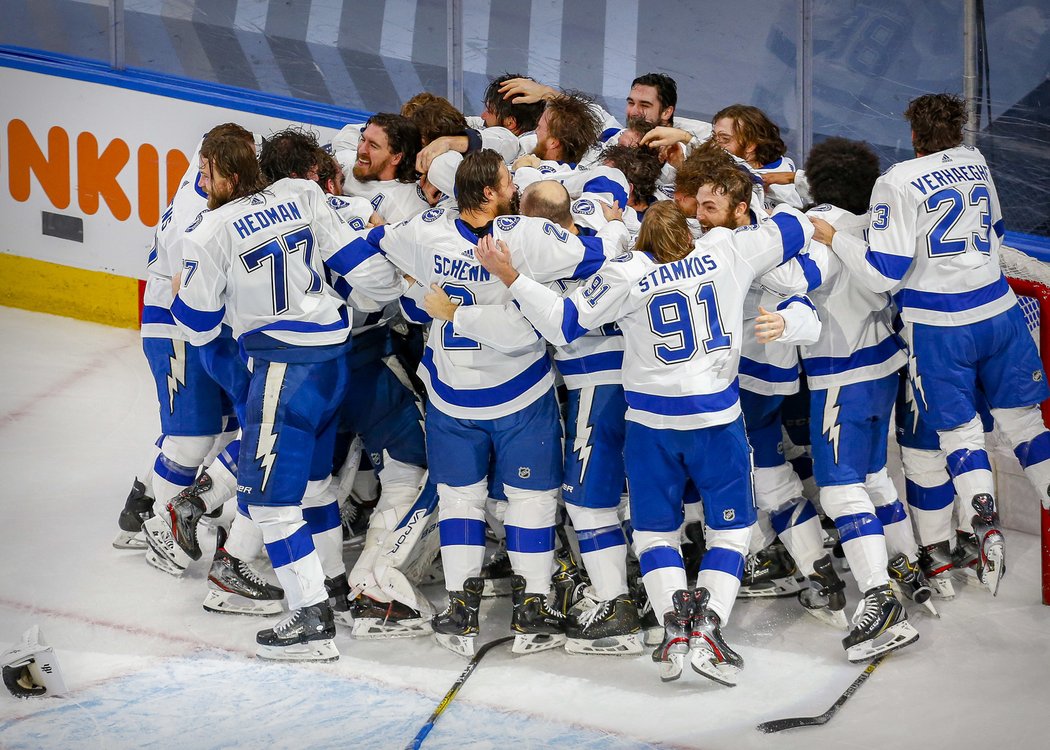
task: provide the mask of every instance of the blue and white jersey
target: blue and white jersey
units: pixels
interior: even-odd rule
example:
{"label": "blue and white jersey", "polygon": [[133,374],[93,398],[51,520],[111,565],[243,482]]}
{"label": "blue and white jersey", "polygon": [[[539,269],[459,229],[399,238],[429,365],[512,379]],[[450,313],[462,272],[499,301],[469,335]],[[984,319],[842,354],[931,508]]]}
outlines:
{"label": "blue and white jersey", "polygon": [[167,207],[155,232],[153,244],[150,249],[146,268],[147,274],[143,298],[143,307],[141,323],[141,335],[145,338],[166,338],[180,340],[187,339],[171,315],[170,309],[174,296],[172,288],[172,278],[184,268],[178,239],[207,209],[208,195],[198,185],[200,144],[198,144],[185,174],[171,202]]}
{"label": "blue and white jersey", "polygon": [[373,208],[388,224],[406,220],[430,208],[425,195],[417,183],[405,183],[394,180],[375,180],[361,181],[354,177],[352,170],[357,158],[356,148],[335,151],[334,157],[343,169],[345,179],[343,191],[346,196],[360,197],[369,201]]}
{"label": "blue and white jersey", "polygon": [[[887,294],[872,291],[860,283],[834,254],[829,254],[828,266],[823,285],[808,294],[824,324],[819,339],[814,343],[801,347],[802,361],[810,389],[824,389],[866,381],[874,381],[900,369],[906,362],[907,357],[893,330],[894,309]],[[838,232],[847,233],[862,239],[869,223],[868,215],[856,215],[826,203],[809,210],[806,215],[824,219],[833,225]],[[811,243],[811,249],[818,247],[818,243]]]}
{"label": "blue and white jersey", "polygon": [[[794,184],[786,185],[772,185],[765,188],[765,205],[768,210],[781,203],[785,203],[800,210],[803,205],[802,199]],[[782,157],[760,167],[750,169],[754,174],[761,175],[766,173],[787,172],[796,172],[796,165],[787,155]]]}
{"label": "blue and white jersey", "polygon": [[[545,394],[553,386],[553,374],[545,343],[534,333],[510,352],[480,341],[457,335],[451,322],[433,325],[418,373],[428,388],[432,404],[443,413],[458,419],[493,419],[513,414]],[[512,301],[509,290],[479,264],[474,255],[478,236],[456,215],[436,207],[403,224],[373,229],[366,238],[354,242],[337,256],[338,261],[349,264],[384,257],[417,280],[425,290],[435,283],[461,305],[504,305]],[[593,274],[605,260],[602,243],[596,238],[579,238],[545,219],[503,215],[494,221],[490,230],[495,238],[508,243],[516,266],[545,283],[564,278],[582,278]]]}
{"label": "blue and white jersey", "polygon": [[755,278],[797,255],[809,242],[813,226],[792,208],[782,208],[767,222],[731,230],[717,227],[704,235],[685,258],[661,265],[645,253],[637,252],[609,261],[585,286],[564,298],[523,274],[510,287],[524,314],[550,342],[561,346],[582,336],[586,331],[616,321],[625,339],[623,382],[628,407],[627,419],[657,429],[688,430],[730,423],[740,416],[738,370],[742,337],[754,334],[743,327],[744,296]]}
{"label": "blue and white jersey", "polygon": [[[182,286],[170,309],[192,344],[203,345],[217,336],[224,316],[228,319],[242,348],[247,354],[266,351],[269,359],[283,356],[275,351],[307,347],[321,347],[345,342],[351,326],[345,304],[326,282],[324,261],[355,239],[356,233],[330,208],[320,188],[312,180],[282,179],[263,191],[209,211],[183,233],[179,242],[184,265]],[[358,269],[344,269],[353,284],[360,277],[362,292],[382,303],[399,297],[405,284],[388,264],[369,263]]]}
{"label": "blue and white jersey", "polygon": [[960,146],[896,164],[876,181],[871,197],[870,220],[866,242],[848,233],[836,233],[832,247],[863,284],[876,291],[892,291],[903,321],[940,326],[963,325],[985,320],[1006,311],[1017,302],[1000,269],[998,256],[1003,234],[1003,223],[997,194],[986,161],[976,148]]}

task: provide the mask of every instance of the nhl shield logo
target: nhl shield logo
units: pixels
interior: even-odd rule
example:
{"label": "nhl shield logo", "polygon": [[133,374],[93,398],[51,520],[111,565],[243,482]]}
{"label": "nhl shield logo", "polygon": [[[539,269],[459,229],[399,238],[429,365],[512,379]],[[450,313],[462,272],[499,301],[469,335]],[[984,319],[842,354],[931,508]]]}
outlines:
{"label": "nhl shield logo", "polygon": [[1032,378],[1033,382],[1042,382],[1044,375],[1042,370],[1033,371]]}
{"label": "nhl shield logo", "polygon": [[531,474],[531,468],[526,466],[518,467],[518,474],[519,478],[526,479],[530,478]]}
{"label": "nhl shield logo", "polygon": [[373,466],[378,467],[382,465],[382,454],[377,452],[371,452],[369,455],[370,461],[372,462]]}
{"label": "nhl shield logo", "polygon": [[735,509],[728,509],[723,511],[722,515],[724,521],[728,522],[732,522],[735,518]]}

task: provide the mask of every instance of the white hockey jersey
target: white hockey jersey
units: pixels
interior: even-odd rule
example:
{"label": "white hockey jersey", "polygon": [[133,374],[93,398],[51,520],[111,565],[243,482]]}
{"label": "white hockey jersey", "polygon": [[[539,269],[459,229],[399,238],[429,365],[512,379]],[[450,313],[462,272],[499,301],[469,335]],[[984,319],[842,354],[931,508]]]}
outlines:
{"label": "white hockey jersey", "polygon": [[[463,419],[493,419],[512,414],[536,400],[553,386],[553,375],[545,344],[535,333],[520,347],[510,351],[457,335],[451,322],[433,325],[418,373],[426,385],[433,405],[450,416]],[[427,288],[436,283],[462,305],[504,305],[511,301],[510,291],[496,278],[491,276],[475,259],[477,235],[453,213],[436,207],[405,223],[389,227],[378,227],[340,254],[357,259],[382,255]],[[566,278],[584,278],[595,272],[605,260],[602,243],[594,238],[578,238],[547,220],[516,216],[502,216],[493,221],[491,234],[509,245],[515,265],[544,283]]]}
{"label": "white hockey jersey", "polygon": [[[786,203],[794,208],[801,209],[803,205],[802,199],[794,184],[786,185],[772,185],[765,188],[765,208],[770,209],[781,203]],[[790,158],[784,156],[758,168],[750,168],[756,175],[779,172],[796,172],[796,166]]]}
{"label": "white hockey jersey", "polygon": [[636,252],[607,263],[588,285],[565,298],[522,274],[510,288],[525,315],[548,340],[560,346],[581,336],[586,330],[616,321],[626,341],[622,379],[628,405],[627,419],[655,428],[687,430],[729,423],[740,415],[738,373],[741,337],[751,334],[743,329],[743,301],[753,278],[792,258],[807,246],[813,226],[792,208],[780,208],[769,221],[731,231],[718,227],[697,241],[690,255],[672,263],[658,264],[645,253]]}
{"label": "white hockey jersey", "polygon": [[[809,295],[823,322],[823,329],[817,342],[801,347],[802,361],[810,389],[823,389],[881,378],[901,368],[907,359],[899,340],[893,331],[894,308],[887,294],[872,291],[860,283],[834,254],[829,254],[828,265],[823,284]],[[826,203],[809,210],[806,215],[825,219],[839,231],[862,238],[870,222],[867,214],[858,216]],[[818,247],[818,243],[812,243],[810,249]]]}
{"label": "white hockey jersey", "polygon": [[155,232],[153,244],[149,252],[146,269],[147,275],[143,298],[143,308],[141,322],[141,335],[145,338],[167,338],[181,340],[188,340],[171,315],[170,308],[174,297],[171,279],[183,269],[183,261],[178,240],[188,227],[200,218],[207,209],[208,196],[198,185],[200,144],[198,144],[186,172],[171,202],[162,215],[160,223]]}
{"label": "white hockey jersey", "polygon": [[[318,185],[310,180],[282,179],[263,191],[207,212],[181,235],[179,244],[185,267],[180,290],[170,309],[192,344],[203,345],[218,335],[223,316],[227,314],[235,336],[249,357],[253,352],[267,352],[267,358],[280,359],[295,356],[294,349],[343,343],[351,330],[346,305],[326,282],[323,261],[354,240],[357,234],[331,209]],[[388,264],[373,263],[359,269],[347,269],[352,285],[359,275],[365,287],[361,291],[381,303],[398,298],[405,284]]]}
{"label": "white hockey jersey", "polygon": [[836,233],[832,248],[866,286],[876,291],[894,291],[894,300],[904,321],[939,326],[963,325],[987,319],[1010,309],[1017,302],[1000,269],[998,257],[1003,233],[1003,222],[996,190],[985,159],[976,148],[961,146],[896,164],[876,181],[872,192],[867,242],[845,232]]}
{"label": "white hockey jersey", "polygon": [[352,169],[357,157],[357,150],[344,149],[335,152],[334,157],[343,169],[345,179],[343,191],[344,195],[364,198],[370,202],[374,210],[388,223],[393,223],[406,220],[430,208],[425,195],[417,183],[405,183],[394,180],[375,180],[361,181],[354,177]]}

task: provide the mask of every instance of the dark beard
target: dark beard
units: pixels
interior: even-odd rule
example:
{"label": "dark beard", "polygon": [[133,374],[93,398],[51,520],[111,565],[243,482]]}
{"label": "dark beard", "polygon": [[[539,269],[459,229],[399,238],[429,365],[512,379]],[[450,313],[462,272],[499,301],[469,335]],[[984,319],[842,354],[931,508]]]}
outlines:
{"label": "dark beard", "polygon": [[512,215],[518,215],[520,212],[520,198],[519,194],[516,190],[509,203],[508,209],[506,213]]}

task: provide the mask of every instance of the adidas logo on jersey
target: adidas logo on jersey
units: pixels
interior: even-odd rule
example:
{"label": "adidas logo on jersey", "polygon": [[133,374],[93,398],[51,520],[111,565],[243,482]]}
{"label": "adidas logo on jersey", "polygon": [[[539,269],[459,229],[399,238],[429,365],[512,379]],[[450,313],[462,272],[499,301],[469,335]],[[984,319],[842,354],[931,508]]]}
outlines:
{"label": "adidas logo on jersey", "polygon": [[946,154],[942,156],[941,162],[951,162],[952,158],[948,155]]}

